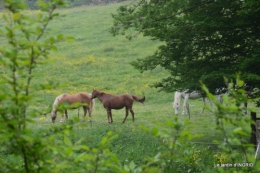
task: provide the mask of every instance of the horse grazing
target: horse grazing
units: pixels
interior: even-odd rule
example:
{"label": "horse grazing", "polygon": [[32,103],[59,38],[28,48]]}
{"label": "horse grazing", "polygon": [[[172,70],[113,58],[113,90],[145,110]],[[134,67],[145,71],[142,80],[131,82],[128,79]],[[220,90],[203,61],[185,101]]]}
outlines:
{"label": "horse grazing", "polygon": [[128,94],[117,95],[117,96],[109,94],[104,93],[94,89],[92,93],[92,95],[91,99],[98,98],[103,104],[103,105],[107,112],[108,122],[108,123],[112,123],[113,122],[111,109],[121,109],[125,107],[126,109],[126,114],[124,119],[122,123],[124,123],[128,115],[129,110],[130,111],[132,115],[132,120],[134,123],[134,110],[133,112],[132,107],[134,100],[135,100],[141,103],[143,103],[145,100],[145,95],[143,98],[139,98],[136,96]]}
{"label": "horse grazing", "polygon": [[[84,92],[79,92],[81,93],[73,94],[62,94],[57,97],[56,98],[53,104],[53,108],[51,114],[51,118],[53,123],[54,123],[57,115],[58,110],[65,110],[65,115],[67,120],[68,118],[67,108],[68,109],[75,109],[80,107],[81,106],[83,107],[84,113],[83,121],[85,121],[85,117],[87,112],[89,113],[89,117],[91,117],[92,112],[94,108],[95,103],[94,100],[91,99],[91,94]],[[68,104],[68,107],[63,108],[59,107],[62,104]],[[64,116],[63,114],[60,122],[63,122],[63,116]]]}
{"label": "horse grazing", "polygon": [[[182,98],[184,99],[183,108],[182,116],[183,115],[188,113],[189,117],[190,120],[190,111],[189,106],[188,99],[197,99],[202,97],[203,98],[203,102],[205,106],[206,104],[206,98],[202,96],[202,94],[198,91],[187,92],[189,91],[187,90],[186,90],[182,92],[176,91],[175,93],[173,105],[174,111],[175,109],[175,114],[178,114],[180,109],[180,103]],[[205,109],[205,107],[204,106],[202,112],[203,113]]]}

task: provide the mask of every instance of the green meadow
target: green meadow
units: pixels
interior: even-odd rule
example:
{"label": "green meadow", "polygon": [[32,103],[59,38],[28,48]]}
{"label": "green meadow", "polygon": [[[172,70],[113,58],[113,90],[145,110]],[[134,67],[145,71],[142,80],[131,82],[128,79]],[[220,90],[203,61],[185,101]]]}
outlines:
{"label": "green meadow", "polygon": [[[132,67],[129,63],[139,58],[143,58],[154,53],[157,47],[164,43],[157,41],[152,41],[151,38],[145,38],[140,34],[134,40],[129,41],[123,36],[113,37],[109,32],[109,28],[113,22],[110,14],[116,11],[119,5],[108,5],[106,6],[87,6],[57,11],[62,15],[66,15],[58,21],[52,23],[50,27],[54,30],[56,34],[61,33],[75,38],[74,42],[62,42],[57,46],[59,50],[51,55],[48,62],[35,70],[35,76],[33,84],[38,85],[45,82],[51,81],[60,84],[55,89],[38,91],[35,95],[35,99],[31,106],[42,108],[50,108],[54,101],[55,97],[63,93],[75,93],[83,91],[91,93],[94,88],[107,93],[114,94],[130,93],[141,97],[145,94],[146,100],[144,104],[135,102],[134,107],[136,122],[132,124],[130,114],[124,126],[120,124],[124,118],[125,110],[113,110],[114,123],[112,125],[122,127],[130,125],[137,130],[140,124],[152,126],[157,121],[164,121],[175,117],[172,105],[174,93],[159,92],[158,89],[150,87],[150,85],[168,75],[166,71],[159,67],[153,70],[142,73]],[[205,114],[200,114],[203,106],[202,99],[191,101],[190,106],[192,111],[191,120],[198,122],[203,121],[199,126],[194,128],[198,129],[197,133],[204,133],[209,127],[212,128],[211,136],[214,135],[214,117],[210,115],[210,111],[205,111]],[[111,127],[107,123],[107,119],[106,112],[100,101],[96,99],[95,109],[93,113],[93,128],[99,125]],[[72,110],[68,112],[70,117],[77,116],[77,110]],[[53,125],[49,122],[50,117],[46,114],[46,125]],[[188,118],[187,116],[178,115],[181,120]],[[79,113],[84,113],[81,109]],[[56,118],[60,119],[60,115]]]}
{"label": "green meadow", "polygon": [[[159,141],[151,135],[143,131],[140,127],[142,125],[150,129],[154,127],[158,127],[158,123],[164,123],[167,121],[174,121],[177,116],[179,121],[183,122],[189,117],[186,115],[175,115],[172,105],[174,93],[169,93],[161,92],[157,89],[149,86],[160,80],[168,75],[168,72],[159,67],[153,70],[141,73],[130,65],[131,61],[151,55],[156,51],[157,47],[165,43],[159,41],[155,41],[151,38],[143,37],[141,33],[134,39],[130,41],[123,36],[118,36],[114,37],[108,32],[113,23],[112,18],[110,14],[115,12],[120,4],[111,4],[113,5],[85,6],[57,10],[63,17],[56,21],[50,24],[49,28],[56,34],[61,34],[75,38],[73,42],[61,42],[57,45],[58,51],[51,53],[47,62],[38,66],[35,70],[32,85],[37,86],[51,82],[58,84],[55,88],[51,89],[40,90],[32,93],[34,96],[30,106],[30,111],[39,110],[43,110],[44,113],[38,117],[34,117],[35,122],[28,127],[34,129],[35,135],[43,134],[46,129],[61,126],[60,119],[62,114],[58,114],[55,124],[51,123],[50,117],[50,113],[55,97],[63,93],[92,92],[93,88],[107,93],[116,94],[129,93],[141,97],[145,94],[146,100],[144,104],[135,102],[133,108],[135,115],[135,122],[132,123],[131,113],[124,124],[121,123],[125,115],[125,109],[112,111],[114,123],[108,125],[106,112],[101,102],[97,99],[95,101],[95,106],[92,118],[92,125],[88,122],[80,122],[81,125],[76,124],[73,130],[75,134],[71,135],[71,141],[75,142],[82,138],[86,139],[85,144],[90,147],[94,147],[98,146],[102,138],[111,130],[118,137],[112,141],[109,149],[118,156],[122,164],[133,161],[137,164],[142,163],[144,158],[154,156],[159,152],[164,151]],[[213,152],[218,152],[218,148],[213,143],[214,140],[220,140],[224,137],[216,129],[216,123],[214,114],[207,109],[202,115],[201,112],[203,105],[202,99],[190,101],[191,118],[188,127],[193,136],[200,135],[200,137],[190,141],[192,146],[197,146],[202,149],[207,149]],[[209,154],[207,161],[209,170],[214,167],[214,161],[213,154]],[[78,110],[68,110],[69,119],[78,118]],[[10,164],[19,164],[19,159],[9,156]],[[80,108],[80,120],[84,111]],[[27,11],[33,15],[36,11]],[[170,130],[165,125],[164,130]]]}

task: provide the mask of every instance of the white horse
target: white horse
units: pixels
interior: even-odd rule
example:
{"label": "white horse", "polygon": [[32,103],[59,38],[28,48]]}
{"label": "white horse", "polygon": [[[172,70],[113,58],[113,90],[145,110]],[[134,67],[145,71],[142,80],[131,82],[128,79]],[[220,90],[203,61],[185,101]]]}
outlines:
{"label": "white horse", "polygon": [[217,88],[215,91],[215,95],[216,95],[220,103],[223,104],[223,94],[227,94],[228,96],[228,88],[224,87],[220,87],[222,88]]}
{"label": "white horse", "polygon": [[[183,106],[183,110],[182,115],[187,114],[188,112],[189,118],[190,120],[190,113],[188,100],[190,99],[194,99],[203,98],[203,101],[204,105],[207,105],[206,104],[206,98],[202,96],[202,94],[200,92],[196,91],[188,92],[188,90],[186,90],[182,92],[176,91],[175,93],[173,105],[174,111],[175,109],[175,114],[178,114],[180,110],[180,105],[182,97],[184,100]],[[204,106],[202,112],[203,114],[205,107],[205,106]]]}

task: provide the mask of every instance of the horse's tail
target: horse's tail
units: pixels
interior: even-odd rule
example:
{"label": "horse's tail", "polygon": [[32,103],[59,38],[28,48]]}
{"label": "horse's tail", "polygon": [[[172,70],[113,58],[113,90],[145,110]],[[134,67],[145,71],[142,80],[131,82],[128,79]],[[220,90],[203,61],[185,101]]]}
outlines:
{"label": "horse's tail", "polygon": [[135,99],[133,100],[135,100],[141,103],[144,103],[145,99],[145,95],[143,98],[140,98],[134,95],[131,96]]}

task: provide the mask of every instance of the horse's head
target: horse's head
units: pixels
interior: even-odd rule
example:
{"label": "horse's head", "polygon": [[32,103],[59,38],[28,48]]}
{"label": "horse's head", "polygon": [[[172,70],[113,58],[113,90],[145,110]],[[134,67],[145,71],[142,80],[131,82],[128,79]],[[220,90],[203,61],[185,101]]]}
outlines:
{"label": "horse's head", "polygon": [[176,102],[171,103],[173,104],[173,109],[175,110],[175,114],[178,114],[180,109],[180,104]]}
{"label": "horse's head", "polygon": [[99,91],[95,89],[94,88],[91,95],[91,99],[95,99],[96,98],[100,95],[100,91]]}
{"label": "horse's head", "polygon": [[175,114],[178,114],[180,109],[180,107],[181,93],[177,91],[176,90],[174,98],[174,102],[172,103],[173,105],[173,109],[175,110]]}
{"label": "horse's head", "polygon": [[55,122],[56,116],[56,112],[54,111],[52,111],[51,114],[51,119],[54,124]]}

